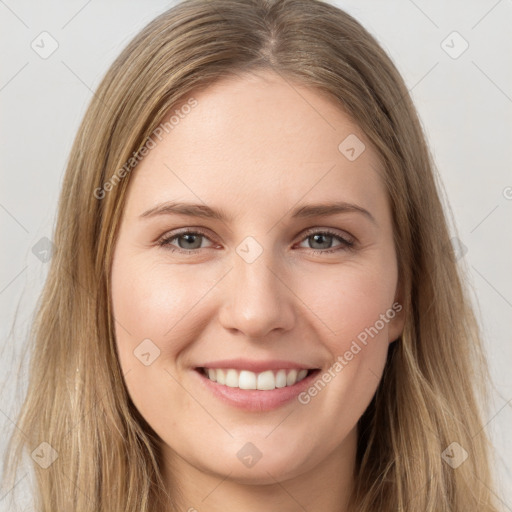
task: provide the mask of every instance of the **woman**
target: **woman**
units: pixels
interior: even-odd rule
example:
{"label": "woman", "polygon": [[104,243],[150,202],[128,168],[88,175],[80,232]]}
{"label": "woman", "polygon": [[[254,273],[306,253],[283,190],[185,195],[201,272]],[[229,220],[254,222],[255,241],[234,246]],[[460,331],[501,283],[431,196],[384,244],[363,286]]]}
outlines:
{"label": "woman", "polygon": [[56,248],[36,323],[28,394],[17,425],[25,435],[12,438],[14,463],[28,447],[34,462],[39,510],[152,511],[198,510],[451,511],[494,511],[489,450],[480,410],[486,396],[485,363],[478,329],[458,270],[436,184],[432,160],[406,86],[388,56],[360,24],[343,11],[317,0],[187,0],[156,18],[123,51],[100,84],[76,137],[64,182],[54,240]]}

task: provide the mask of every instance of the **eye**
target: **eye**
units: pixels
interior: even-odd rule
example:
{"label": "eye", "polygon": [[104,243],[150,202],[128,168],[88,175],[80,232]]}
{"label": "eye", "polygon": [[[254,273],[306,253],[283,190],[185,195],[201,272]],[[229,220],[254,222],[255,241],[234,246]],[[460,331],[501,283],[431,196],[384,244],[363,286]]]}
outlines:
{"label": "eye", "polygon": [[[354,248],[354,241],[347,236],[346,238],[335,232],[327,229],[321,230],[311,230],[306,233],[306,237],[301,240],[306,241],[311,241],[312,244],[319,244],[321,248],[309,248],[310,252],[317,254],[322,254],[331,253],[344,250],[349,250]],[[194,254],[198,249],[209,248],[202,246],[203,239],[210,240],[205,233],[199,230],[193,231],[184,231],[177,233],[173,233],[163,237],[156,243],[172,252],[178,252],[190,255]],[[337,246],[332,247],[332,243],[336,240],[339,242]],[[177,246],[173,243],[177,241]]]}
{"label": "eye", "polygon": [[[322,247],[318,248],[312,247],[311,250],[314,254],[320,254],[331,253],[344,250],[349,250],[354,248],[354,241],[348,238],[345,238],[339,234],[328,229],[312,231],[306,233],[307,237],[302,240],[309,241],[313,244],[318,244]],[[332,245],[333,240],[338,240],[339,244],[333,248]]]}
{"label": "eye", "polygon": [[[175,233],[169,236],[165,236],[158,241],[158,245],[164,247],[172,252],[178,251],[177,252],[193,254],[195,250],[202,248],[202,239],[209,239],[206,234],[200,231],[183,231],[177,234]],[[178,248],[172,242],[176,240],[178,241]]]}

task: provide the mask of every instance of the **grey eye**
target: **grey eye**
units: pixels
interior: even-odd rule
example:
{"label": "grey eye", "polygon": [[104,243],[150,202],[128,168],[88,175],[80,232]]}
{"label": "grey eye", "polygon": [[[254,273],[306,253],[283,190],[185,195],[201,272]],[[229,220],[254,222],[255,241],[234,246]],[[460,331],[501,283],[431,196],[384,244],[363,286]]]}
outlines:
{"label": "grey eye", "polygon": [[307,240],[313,240],[313,243],[317,243],[321,246],[320,247],[316,247],[314,246],[310,248],[317,249],[327,249],[331,247],[332,242],[334,238],[333,235],[325,234],[315,234],[307,237]]}
{"label": "grey eye", "polygon": [[[185,233],[187,234],[182,234],[175,237],[176,240],[178,240],[178,246],[183,249],[197,249],[201,247],[202,238],[204,238],[204,235],[191,233]],[[181,243],[180,240],[185,240],[185,242]]]}

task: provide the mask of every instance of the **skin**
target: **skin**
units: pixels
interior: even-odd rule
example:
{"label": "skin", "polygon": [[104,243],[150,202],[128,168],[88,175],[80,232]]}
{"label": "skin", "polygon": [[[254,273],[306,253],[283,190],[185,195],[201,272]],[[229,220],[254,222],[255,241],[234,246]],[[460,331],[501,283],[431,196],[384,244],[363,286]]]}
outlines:
{"label": "skin", "polygon": [[[223,403],[200,384],[194,368],[204,362],[226,358],[283,359],[306,363],[325,372],[356,338],[399,300],[397,261],[393,241],[392,217],[378,158],[364,134],[334,102],[315,89],[286,81],[268,70],[222,80],[192,96],[199,102],[146,156],[132,175],[112,265],[112,298],[118,351],[128,390],[136,407],[162,440],[164,474],[172,493],[181,488],[180,510],[219,512],[236,508],[238,512],[317,510],[331,512],[345,510],[353,482],[358,420],[368,406],[382,376],[389,346],[403,330],[403,313],[390,320],[307,405],[294,400],[273,411],[259,412],[244,411]],[[194,202],[220,209],[234,218],[228,221],[173,214],[139,217],[144,212],[166,201]],[[343,200],[368,210],[376,221],[356,211],[293,220],[289,214],[297,205]],[[354,161],[349,161],[337,147],[349,134],[355,134],[367,147]],[[133,355],[143,339],[150,339],[161,353],[148,367]],[[250,264],[235,251],[247,236],[252,236],[264,251]],[[236,454],[249,441],[263,454],[255,465],[246,468]],[[194,239],[174,238],[162,247],[157,242],[183,228],[202,228],[207,236]],[[350,250],[336,237],[319,239],[304,233],[309,227],[320,233],[327,228],[355,243]],[[188,253],[170,252],[171,247]]]}

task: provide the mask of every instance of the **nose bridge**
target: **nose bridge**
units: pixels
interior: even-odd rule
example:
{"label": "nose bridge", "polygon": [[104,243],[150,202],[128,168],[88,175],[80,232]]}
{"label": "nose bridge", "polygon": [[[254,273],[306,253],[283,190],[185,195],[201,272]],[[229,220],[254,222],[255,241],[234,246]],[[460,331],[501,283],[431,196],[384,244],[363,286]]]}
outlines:
{"label": "nose bridge", "polygon": [[252,237],[248,237],[240,243],[233,255],[233,269],[230,273],[230,279],[221,317],[224,327],[237,329],[252,337],[262,337],[275,328],[289,329],[293,322],[293,306],[289,296],[290,292],[278,276],[279,262],[275,261],[272,249],[265,249]]}

